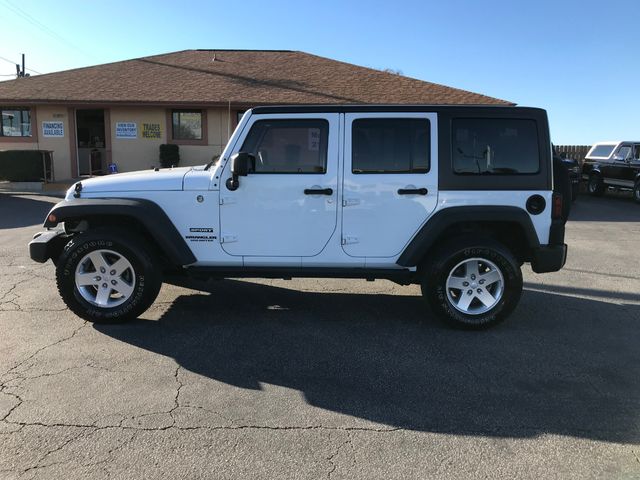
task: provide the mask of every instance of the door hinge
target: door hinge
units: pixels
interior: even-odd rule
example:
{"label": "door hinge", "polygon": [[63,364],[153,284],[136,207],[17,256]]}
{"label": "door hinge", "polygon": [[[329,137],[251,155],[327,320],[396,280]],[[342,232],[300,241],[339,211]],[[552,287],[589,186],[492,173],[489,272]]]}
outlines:
{"label": "door hinge", "polygon": [[360,204],[360,199],[356,198],[344,198],[342,203],[343,207],[352,206],[354,206]]}
{"label": "door hinge", "polygon": [[230,243],[237,242],[237,236],[235,235],[222,235],[221,238],[221,243]]}
{"label": "door hinge", "polygon": [[354,236],[346,236],[342,238],[342,245],[354,244],[359,242],[358,238]]}

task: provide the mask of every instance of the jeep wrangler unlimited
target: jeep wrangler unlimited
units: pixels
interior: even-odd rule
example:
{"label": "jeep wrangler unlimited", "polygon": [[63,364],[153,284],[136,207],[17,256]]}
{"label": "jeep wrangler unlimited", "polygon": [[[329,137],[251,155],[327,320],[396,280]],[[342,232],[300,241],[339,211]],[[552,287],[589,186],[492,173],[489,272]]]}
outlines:
{"label": "jeep wrangler unlimited", "polygon": [[571,193],[567,177],[554,172],[546,112],[541,109],[514,107],[452,106],[366,106],[281,106],[253,108],[244,115],[217,162],[198,167],[142,171],[90,179],[76,183],[46,217],[44,230],[30,242],[30,257],[39,262],[54,261],[59,293],[70,309],[84,319],[97,322],[121,321],[139,316],[154,302],[164,278],[177,274],[202,278],[265,277],[269,278],[324,277],[387,279],[402,284],[419,284],[431,309],[452,326],[482,329],[504,320],[516,307],[522,292],[521,266],[528,261],[535,273],[558,271],[565,263],[564,227]]}

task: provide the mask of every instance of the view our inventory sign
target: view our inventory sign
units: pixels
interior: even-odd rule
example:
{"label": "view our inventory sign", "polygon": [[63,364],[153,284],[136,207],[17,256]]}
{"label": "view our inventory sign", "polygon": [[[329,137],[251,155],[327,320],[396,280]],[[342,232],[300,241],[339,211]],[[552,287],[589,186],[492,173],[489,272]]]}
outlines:
{"label": "view our inventory sign", "polygon": [[137,139],[137,122],[116,122],[116,138],[121,139]]}
{"label": "view our inventory sign", "polygon": [[57,121],[42,121],[42,131],[43,137],[64,137],[64,123]]}

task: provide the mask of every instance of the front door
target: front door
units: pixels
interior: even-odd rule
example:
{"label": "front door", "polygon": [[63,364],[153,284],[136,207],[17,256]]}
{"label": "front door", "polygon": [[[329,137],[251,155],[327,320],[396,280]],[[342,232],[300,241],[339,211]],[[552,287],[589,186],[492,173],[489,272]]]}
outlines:
{"label": "front door", "polygon": [[345,253],[355,257],[393,257],[399,255],[412,237],[427,220],[436,207],[438,179],[437,146],[437,118],[435,113],[350,113],[345,115],[345,159],[344,163],[342,243]]}
{"label": "front door", "polygon": [[106,135],[105,120],[105,110],[101,109],[76,109],[76,128],[78,172],[79,176],[101,175],[106,173],[107,163],[107,152],[109,140]]}
{"label": "front door", "polygon": [[630,165],[631,159],[633,155],[633,146],[629,144],[622,144],[614,154],[611,163],[608,164],[602,167],[602,173],[605,178],[606,183],[617,186],[630,188],[633,187]]}
{"label": "front door", "polygon": [[[339,114],[322,114],[272,115],[265,119],[259,115],[253,116],[234,150],[252,153],[256,159],[255,166],[248,175],[240,178],[238,190],[229,190],[223,181],[220,187],[220,204],[221,238],[223,250],[232,255],[271,257],[305,257],[317,255],[322,251],[335,231],[337,223],[338,156],[338,137]],[[230,162],[225,168],[224,180],[229,176]]]}

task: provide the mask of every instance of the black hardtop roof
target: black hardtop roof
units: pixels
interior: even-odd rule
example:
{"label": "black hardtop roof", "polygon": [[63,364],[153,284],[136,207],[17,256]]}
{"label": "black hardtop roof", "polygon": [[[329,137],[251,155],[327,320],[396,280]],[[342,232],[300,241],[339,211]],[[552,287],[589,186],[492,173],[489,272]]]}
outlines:
{"label": "black hardtop roof", "polygon": [[410,105],[403,104],[399,105],[382,104],[378,105],[372,104],[365,104],[357,105],[353,104],[341,105],[326,105],[293,105],[259,106],[251,109],[252,113],[257,114],[311,113],[342,113],[365,112],[443,112],[447,111],[456,113],[467,112],[470,114],[476,114],[482,111],[486,111],[495,113],[504,112],[525,114],[530,113],[547,113],[544,109],[532,107],[508,106],[486,105]]}

